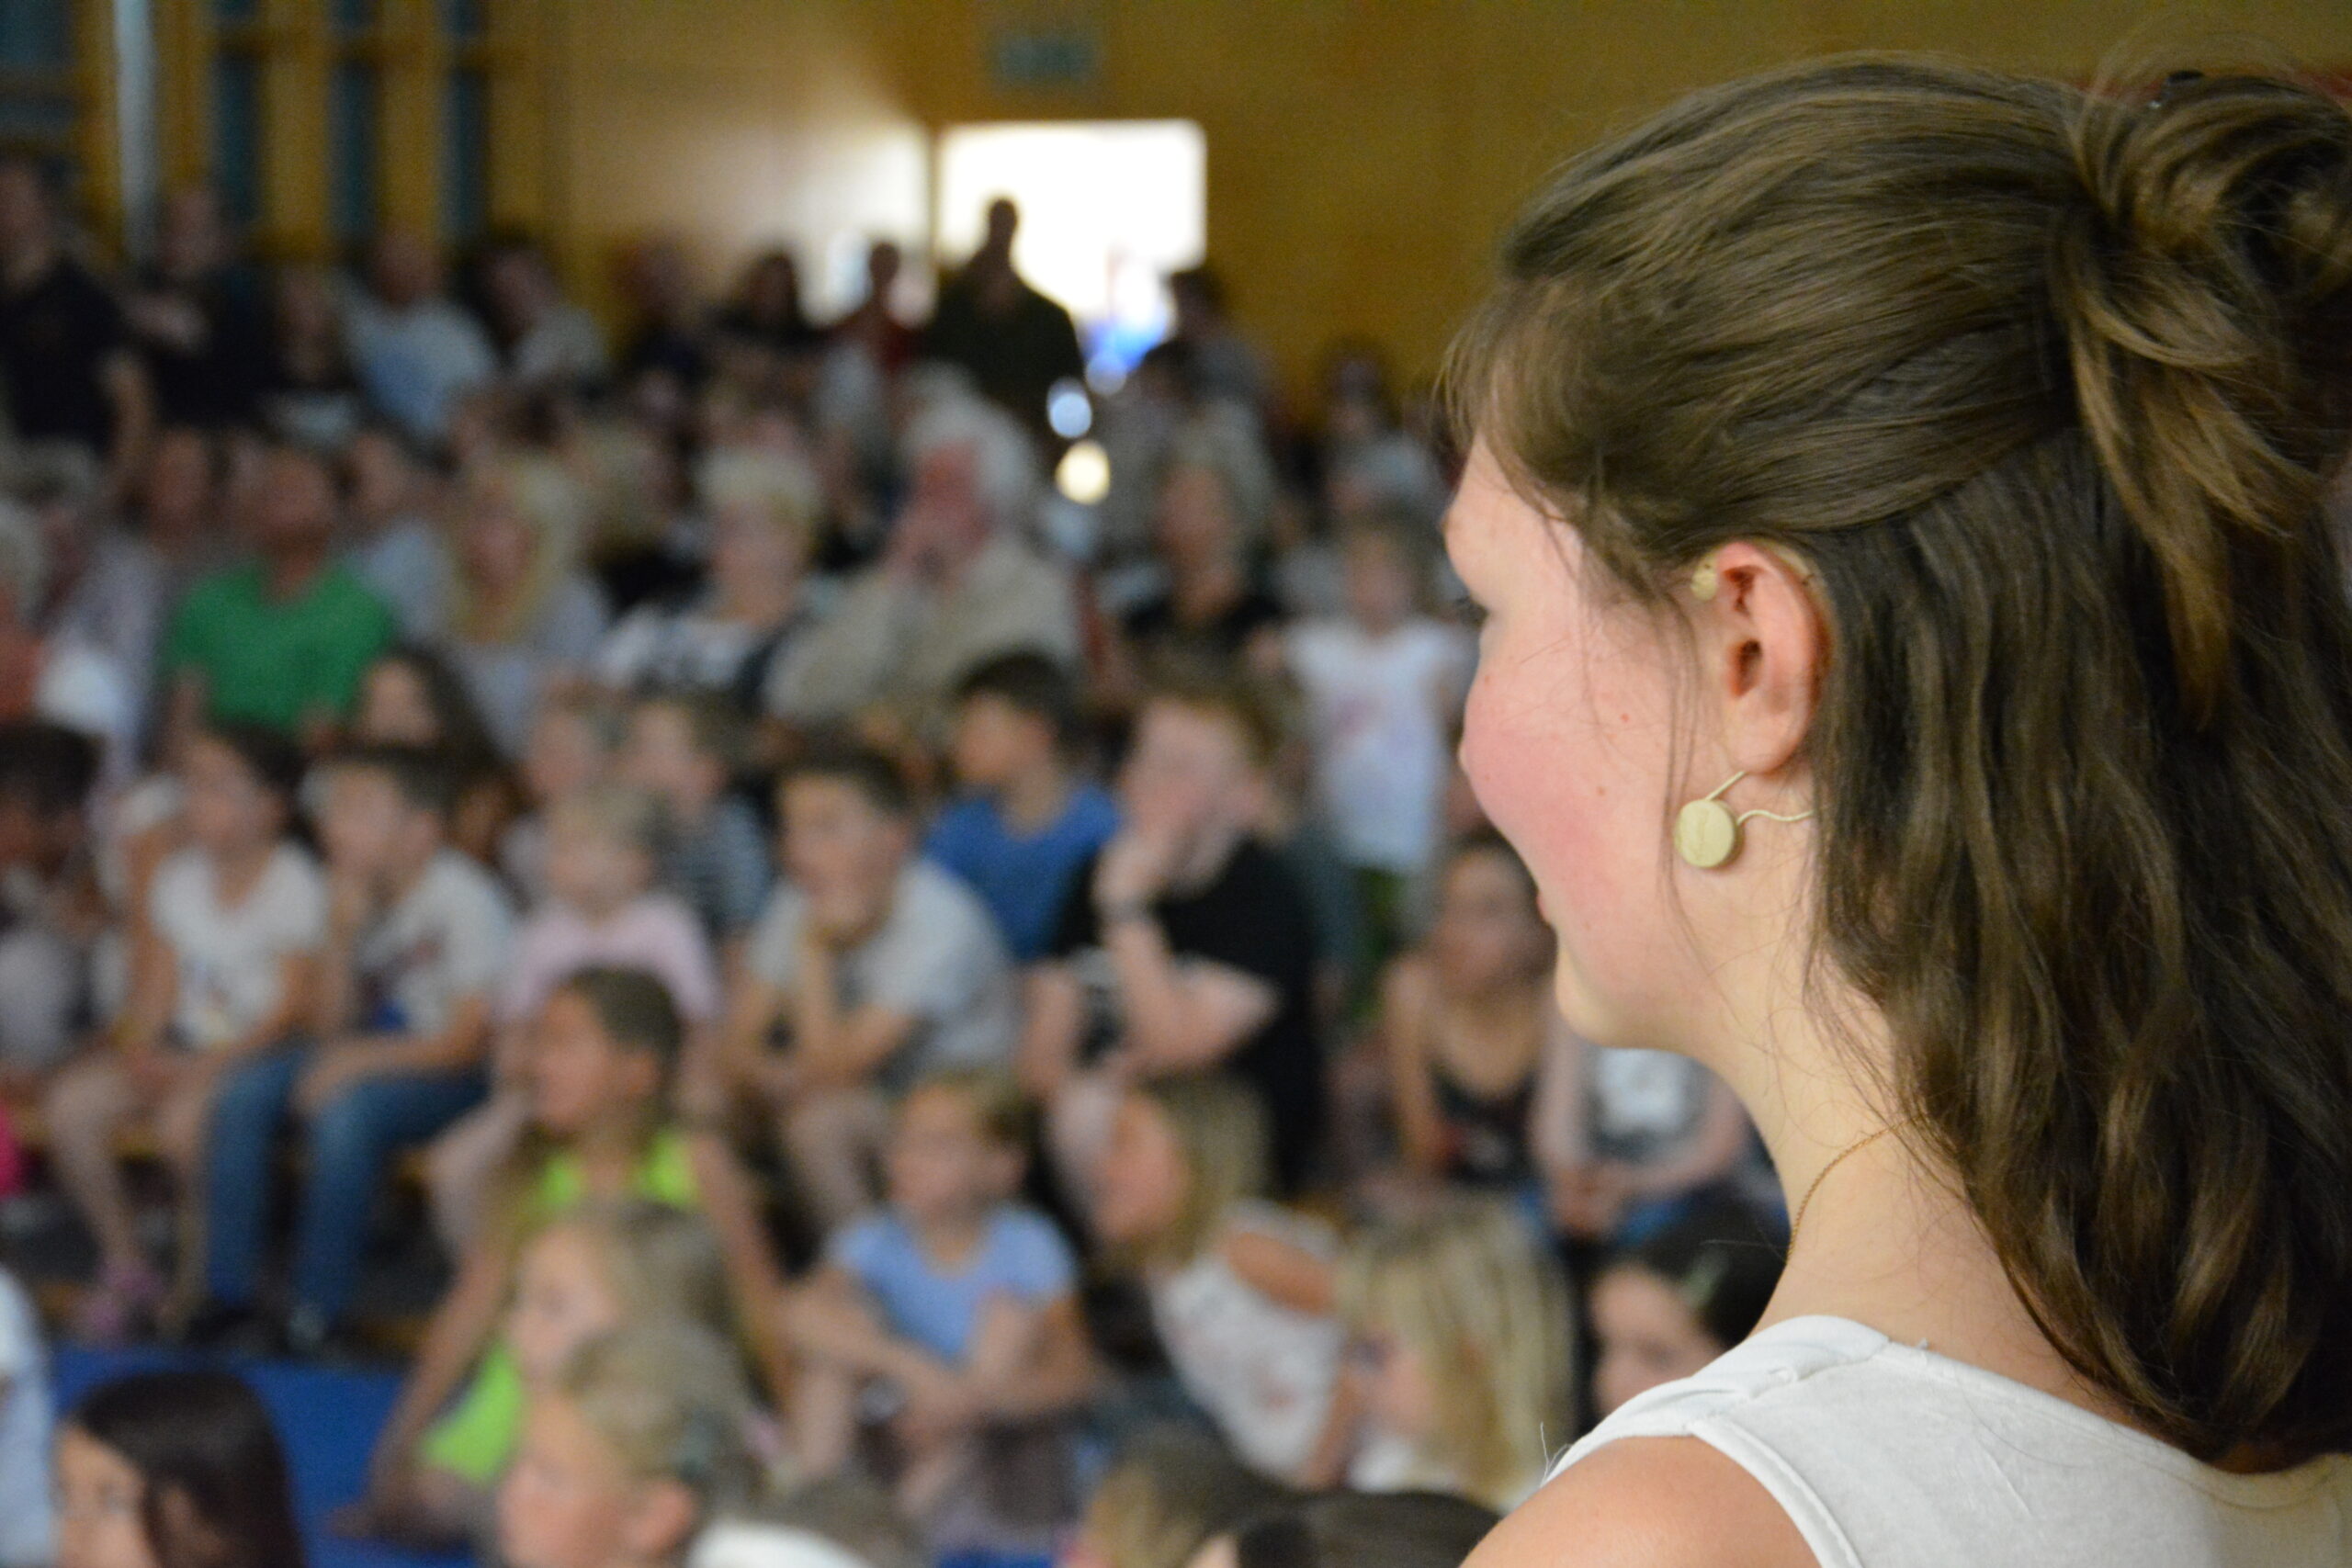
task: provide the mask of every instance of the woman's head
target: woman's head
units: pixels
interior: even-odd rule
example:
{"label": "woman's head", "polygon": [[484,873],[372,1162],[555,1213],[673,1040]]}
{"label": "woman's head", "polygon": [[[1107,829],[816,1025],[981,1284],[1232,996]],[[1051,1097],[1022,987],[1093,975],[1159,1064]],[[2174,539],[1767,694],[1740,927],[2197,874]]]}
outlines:
{"label": "woman's head", "polygon": [[266,1411],[247,1385],[229,1374],[209,1371],[137,1373],[102,1385],[85,1396],[62,1424],[55,1448],[58,1568],[300,1568],[305,1557],[293,1512],[287,1465]]}
{"label": "woman's head", "polygon": [[552,897],[593,915],[609,914],[649,890],[656,878],[666,831],[665,816],[658,801],[645,793],[617,784],[593,784],[555,801],[548,809],[547,881]]}
{"label": "woman's head", "polygon": [[667,987],[653,974],[640,969],[600,966],[577,970],[550,994],[537,1021],[528,1059],[534,1121],[543,1132],[565,1139],[620,1122],[641,1123],[658,1110],[683,1046],[684,1026]]}
{"label": "woman's head", "polygon": [[697,1528],[718,1511],[741,1506],[756,1495],[761,1477],[744,1436],[752,1404],[740,1363],[731,1348],[705,1330],[672,1322],[628,1327],[589,1341],[569,1358],[554,1384],[528,1400],[515,1456],[498,1491],[500,1555],[514,1568],[601,1568],[680,1562]]}
{"label": "woman's head", "polygon": [[503,643],[522,634],[555,584],[578,556],[590,523],[590,499],[578,479],[551,459],[489,458],[472,465],[460,479],[455,499],[456,560],[459,569],[453,591],[453,623],[470,640]]}
{"label": "woman's head", "polygon": [[519,1257],[514,1294],[506,1318],[506,1336],[526,1384],[545,1387],[580,1345],[625,1325],[675,1316],[721,1334],[729,1331],[729,1313],[721,1256],[709,1227],[698,1215],[649,1201],[595,1201],[563,1215],[534,1235]]}
{"label": "woman's head", "polygon": [[209,853],[233,853],[254,850],[277,840],[291,821],[302,768],[301,755],[292,743],[275,732],[249,725],[223,724],[201,731],[188,746],[181,770],[187,825],[191,841]]}
{"label": "woman's head", "polygon": [[1444,863],[1428,943],[1442,982],[1450,992],[1475,995],[1540,978],[1553,960],[1554,943],[1537,903],[1536,889],[1522,862],[1500,835],[1483,830],[1455,846]]}
{"label": "woman's head", "polygon": [[1230,1077],[1204,1077],[1164,1079],[1137,1088],[1122,1102],[1093,1180],[1093,1224],[1103,1241],[1148,1263],[1182,1263],[1204,1249],[1233,1204],[1261,1192],[1265,1185],[1269,1154],[1265,1111],[1253,1090]]}
{"label": "woman's head", "polygon": [[958,1068],[939,1069],[918,1081],[899,1106],[887,1155],[889,1196],[894,1207],[919,1220],[967,1216],[1009,1200],[1019,1187],[1024,1168],[1032,1117],[1018,1083],[995,1068]]}
{"label": "woman's head", "polygon": [[1564,1273],[1547,1248],[1517,1216],[1497,1203],[1463,1201],[1421,1218],[1385,1225],[1356,1243],[1341,1269],[1341,1298],[1365,1411],[1377,1426],[1411,1442],[1425,1460],[1453,1474],[1464,1491],[1498,1507],[1512,1505],[1532,1485],[1570,1418],[1573,1312]]}
{"label": "woman's head", "polygon": [[1593,1375],[1595,1403],[1604,1415],[1652,1387],[1692,1375],[1747,1337],[1755,1329],[1780,1280],[1782,1250],[1746,1205],[1733,1200],[1713,1201],[1611,1261],[1592,1285],[1589,1310],[1599,1353]]}
{"label": "woman's head", "polygon": [[[2111,96],[1937,64],[1866,60],[1813,65],[1709,91],[1567,166],[1514,231],[1500,290],[1464,342],[1454,381],[1477,446],[1448,532],[1464,580],[1491,613],[1463,755],[1492,816],[1529,859],[1561,942],[1560,992],[1573,1023],[1602,1043],[1695,1047],[1762,1032],[1767,1011],[1813,997],[1813,1017],[1951,1173],[2052,1343],[2146,1427],[2209,1458],[2245,1444],[2282,1460],[2352,1444],[2352,1093],[2334,1036],[2352,996],[2352,823],[2308,808],[2352,788],[2352,618],[2321,491],[2344,457],[2352,393],[2352,117],[2313,92],[2243,74]],[[1816,818],[1757,825],[1746,853],[1712,872],[1676,864],[1664,849],[1674,811],[1733,779],[1730,806]]]}

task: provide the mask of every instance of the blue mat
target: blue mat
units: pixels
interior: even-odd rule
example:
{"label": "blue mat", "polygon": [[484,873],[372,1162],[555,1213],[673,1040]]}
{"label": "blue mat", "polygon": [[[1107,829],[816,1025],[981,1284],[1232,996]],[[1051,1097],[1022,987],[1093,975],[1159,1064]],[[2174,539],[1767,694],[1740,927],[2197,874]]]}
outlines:
{"label": "blue mat", "polygon": [[322,1525],[327,1513],[361,1494],[372,1443],[398,1393],[399,1373],[355,1371],[265,1360],[211,1359],[165,1350],[104,1351],[62,1345],[52,1353],[55,1391],[61,1413],[93,1385],[127,1372],[167,1367],[223,1366],[245,1379],[269,1407],[287,1450],[313,1568],[465,1568],[467,1558],[429,1556],[327,1537]]}

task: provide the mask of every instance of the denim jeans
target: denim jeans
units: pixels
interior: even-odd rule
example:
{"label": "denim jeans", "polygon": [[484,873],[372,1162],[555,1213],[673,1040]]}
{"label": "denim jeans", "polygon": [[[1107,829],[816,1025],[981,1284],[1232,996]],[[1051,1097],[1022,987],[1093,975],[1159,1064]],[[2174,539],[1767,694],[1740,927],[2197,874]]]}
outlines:
{"label": "denim jeans", "polygon": [[[332,1322],[343,1313],[356,1286],[377,1189],[393,1156],[401,1148],[424,1143],[481,1100],[487,1084],[481,1070],[375,1077],[352,1083],[310,1119],[307,1128],[308,1165],[295,1235],[293,1304]],[[206,1288],[215,1301],[233,1306],[252,1303],[266,1250],[268,1206],[276,1140],[310,1053],[297,1048],[276,1051],[232,1073],[220,1086],[212,1109],[207,1159]]]}

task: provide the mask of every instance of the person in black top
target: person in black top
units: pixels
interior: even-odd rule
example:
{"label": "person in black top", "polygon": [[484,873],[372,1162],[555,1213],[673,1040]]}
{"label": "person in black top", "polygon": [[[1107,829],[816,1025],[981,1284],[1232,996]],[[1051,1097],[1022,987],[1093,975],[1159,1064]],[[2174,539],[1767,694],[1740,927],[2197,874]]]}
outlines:
{"label": "person in black top", "polygon": [[229,235],[214,192],[194,186],[175,191],[162,203],[153,268],[125,300],[123,310],[130,333],[151,378],[159,422],[212,430],[254,421],[269,360],[269,316],[257,278],[231,262]]}
{"label": "person in black top", "polygon": [[959,273],[943,288],[924,344],[926,355],[965,367],[982,392],[1018,416],[1033,432],[1050,439],[1046,417],[1047,396],[1056,381],[1084,376],[1084,358],[1069,311],[1035,288],[1014,270],[1012,252],[1020,215],[1012,201],[1000,197],[989,207],[986,239]]}
{"label": "person in black top", "polygon": [[147,382],[126,340],[121,312],[104,287],[63,251],[53,199],[40,169],[28,158],[0,158],[0,373],[17,434],[26,441],[61,440],[76,443],[108,456],[116,474],[126,477],[143,446],[151,418]]}
{"label": "person in black top", "polygon": [[1123,828],[1075,879],[1045,959],[1031,971],[1021,1070],[1029,1089],[1047,1103],[1054,1154],[1063,1176],[1082,1190],[1124,1089],[1138,1079],[1229,1070],[1258,1089],[1271,1118],[1278,1177],[1284,1192],[1296,1192],[1312,1171],[1324,1127],[1324,1066],[1315,1007],[1316,941],[1306,899],[1284,864],[1254,837],[1277,738],[1272,724],[1239,686],[1162,687],[1145,702],[1120,783]]}

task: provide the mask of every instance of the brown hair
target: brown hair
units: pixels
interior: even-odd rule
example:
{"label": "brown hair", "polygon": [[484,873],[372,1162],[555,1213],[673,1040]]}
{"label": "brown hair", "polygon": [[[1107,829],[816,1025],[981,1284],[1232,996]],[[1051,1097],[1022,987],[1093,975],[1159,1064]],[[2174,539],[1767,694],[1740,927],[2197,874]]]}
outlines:
{"label": "brown hair", "polygon": [[931,1092],[948,1094],[959,1100],[972,1117],[984,1141],[1000,1148],[1026,1154],[1035,1121],[1029,1100],[1013,1076],[1001,1068],[979,1065],[957,1064],[933,1068],[922,1074],[909,1087],[899,1102],[901,1109],[918,1094]]}
{"label": "brown hair", "polygon": [[1189,1185],[1169,1233],[1142,1246],[1137,1262],[1171,1267],[1186,1264],[1210,1247],[1236,1204],[1261,1195],[1266,1190],[1271,1152],[1267,1113],[1253,1089],[1227,1075],[1208,1074],[1153,1079],[1138,1085],[1132,1092],[1152,1106],[1170,1128],[1185,1161]]}
{"label": "brown hair", "polygon": [[2143,1424],[2193,1455],[2283,1464],[2352,1447],[2352,1059],[2340,1040],[2352,985],[2352,611],[2322,493],[2345,456],[2352,382],[2352,117],[2315,91],[2256,74],[2173,79],[2155,101],[1903,59],[1817,62],[1705,92],[1566,167],[1510,236],[1501,288],[1456,349],[1456,404],[1531,502],[1569,520],[1621,590],[1653,606],[1709,550],[1745,538],[1804,559],[1834,641],[1807,751],[1818,783],[1818,957],[1886,1015],[1896,1111],[1951,1169],[2051,1343]]}

